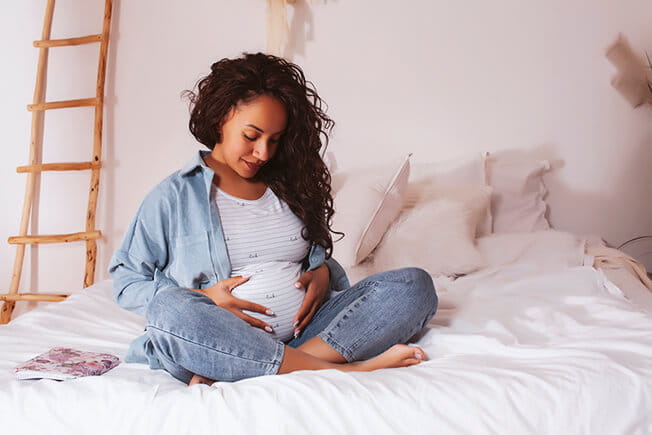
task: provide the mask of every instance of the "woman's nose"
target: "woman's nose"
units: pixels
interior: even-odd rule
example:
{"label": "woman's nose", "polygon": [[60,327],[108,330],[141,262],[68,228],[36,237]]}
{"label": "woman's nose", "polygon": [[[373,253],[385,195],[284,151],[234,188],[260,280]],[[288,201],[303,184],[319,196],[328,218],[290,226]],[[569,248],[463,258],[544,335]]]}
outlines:
{"label": "woman's nose", "polygon": [[254,148],[253,153],[254,157],[255,157],[260,160],[265,161],[269,160],[269,146],[265,140],[259,140],[256,144]]}

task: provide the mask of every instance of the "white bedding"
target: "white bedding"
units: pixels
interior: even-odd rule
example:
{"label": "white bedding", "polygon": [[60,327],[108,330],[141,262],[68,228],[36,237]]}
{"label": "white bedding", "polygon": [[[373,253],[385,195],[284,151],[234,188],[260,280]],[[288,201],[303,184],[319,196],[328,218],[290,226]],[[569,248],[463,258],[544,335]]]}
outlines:
{"label": "white bedding", "polygon": [[[350,433],[354,434],[419,433],[457,433],[652,434],[652,316],[630,301],[601,271],[585,266],[568,265],[568,259],[580,254],[573,243],[557,243],[544,234],[539,241],[527,241],[528,248],[519,257],[458,279],[436,278],[441,307],[427,330],[417,338],[430,360],[414,367],[351,374],[332,370],[295,373],[189,388],[162,371],[153,371],[141,365],[123,363],[103,376],[64,381],[15,381],[12,367],[54,346],[70,346],[84,350],[108,352],[123,357],[130,341],[143,331],[142,319],[118,308],[112,301],[109,281],[102,282],[61,302],[36,309],[0,328],[0,419],[4,433],[178,434],[183,433]],[[544,257],[565,259],[559,262],[544,261]],[[484,248],[500,251],[496,245]],[[537,250],[537,242],[547,249]],[[507,243],[497,238],[495,244]]]}

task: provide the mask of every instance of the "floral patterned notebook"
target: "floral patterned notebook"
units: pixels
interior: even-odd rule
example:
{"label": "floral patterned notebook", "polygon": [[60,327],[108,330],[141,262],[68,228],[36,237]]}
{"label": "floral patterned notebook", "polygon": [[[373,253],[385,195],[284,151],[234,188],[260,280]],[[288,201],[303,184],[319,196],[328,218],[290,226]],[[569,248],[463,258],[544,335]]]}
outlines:
{"label": "floral patterned notebook", "polygon": [[38,379],[42,378],[60,380],[67,380],[85,376],[89,376],[100,375],[115,367],[120,363],[119,358],[110,354],[91,352],[86,352],[64,347],[55,347],[46,352],[35,357],[15,367],[14,372],[18,379]]}

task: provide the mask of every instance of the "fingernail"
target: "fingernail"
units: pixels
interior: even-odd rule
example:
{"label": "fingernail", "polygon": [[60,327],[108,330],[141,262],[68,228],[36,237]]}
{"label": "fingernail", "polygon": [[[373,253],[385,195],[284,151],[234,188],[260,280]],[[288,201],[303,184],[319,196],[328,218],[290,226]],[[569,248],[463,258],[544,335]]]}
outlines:
{"label": "fingernail", "polygon": [[270,316],[274,316],[275,314],[271,309],[267,309],[265,313]]}
{"label": "fingernail", "polygon": [[301,282],[297,282],[294,284],[295,288],[301,288],[302,286]]}
{"label": "fingernail", "polygon": [[423,359],[423,357],[420,352],[415,352],[415,358],[421,360]]}
{"label": "fingernail", "polygon": [[273,331],[271,327],[269,326],[265,326],[265,328],[264,328],[267,332],[272,333]]}
{"label": "fingernail", "polygon": [[301,331],[298,329],[294,331],[294,338],[297,338]]}
{"label": "fingernail", "polygon": [[298,325],[299,321],[297,320],[295,320],[293,324],[293,327],[296,327]]}

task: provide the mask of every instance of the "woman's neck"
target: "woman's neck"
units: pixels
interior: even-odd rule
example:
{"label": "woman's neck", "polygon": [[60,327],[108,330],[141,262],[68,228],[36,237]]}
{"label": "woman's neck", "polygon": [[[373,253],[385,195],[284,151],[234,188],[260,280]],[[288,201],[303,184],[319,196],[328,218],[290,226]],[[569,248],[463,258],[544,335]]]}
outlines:
{"label": "woman's neck", "polygon": [[262,181],[256,181],[244,178],[237,174],[226,165],[216,160],[209,154],[204,159],[206,164],[215,174],[213,181],[214,185],[230,195],[243,199],[250,200],[260,199],[268,187]]}

